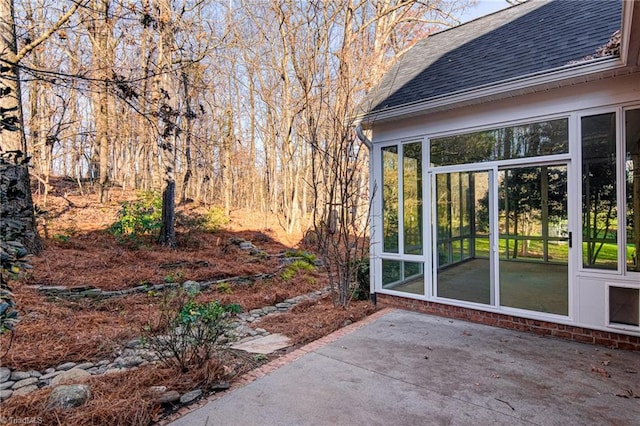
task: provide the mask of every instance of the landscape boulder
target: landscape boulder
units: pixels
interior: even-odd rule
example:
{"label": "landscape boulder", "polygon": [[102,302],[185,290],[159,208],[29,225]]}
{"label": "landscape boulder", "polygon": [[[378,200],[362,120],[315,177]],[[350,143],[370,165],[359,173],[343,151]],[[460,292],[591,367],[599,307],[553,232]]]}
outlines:
{"label": "landscape boulder", "polygon": [[76,382],[85,380],[86,378],[91,377],[91,373],[90,373],[85,370],[77,368],[73,368],[64,372],[54,377],[51,381],[51,385],[58,385],[64,383]]}
{"label": "landscape boulder", "polygon": [[81,384],[79,385],[61,385],[54,388],[49,397],[47,405],[48,409],[62,408],[64,409],[77,407],[85,403],[91,396],[90,386]]}

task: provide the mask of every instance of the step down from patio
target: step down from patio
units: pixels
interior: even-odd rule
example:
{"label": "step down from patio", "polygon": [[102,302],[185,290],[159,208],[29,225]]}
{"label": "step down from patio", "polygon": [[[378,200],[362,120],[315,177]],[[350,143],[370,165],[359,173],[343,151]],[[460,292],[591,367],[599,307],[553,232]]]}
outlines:
{"label": "step down from patio", "polygon": [[231,346],[231,348],[245,351],[250,353],[263,354],[270,354],[276,351],[292,345],[291,339],[281,334],[273,334],[237,344]]}

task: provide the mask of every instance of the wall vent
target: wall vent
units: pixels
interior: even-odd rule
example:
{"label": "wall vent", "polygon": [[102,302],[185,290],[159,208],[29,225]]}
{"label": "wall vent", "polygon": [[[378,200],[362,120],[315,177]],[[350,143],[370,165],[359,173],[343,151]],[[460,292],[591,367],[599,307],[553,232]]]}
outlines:
{"label": "wall vent", "polygon": [[636,326],[640,326],[640,289],[624,287],[609,286],[609,323]]}

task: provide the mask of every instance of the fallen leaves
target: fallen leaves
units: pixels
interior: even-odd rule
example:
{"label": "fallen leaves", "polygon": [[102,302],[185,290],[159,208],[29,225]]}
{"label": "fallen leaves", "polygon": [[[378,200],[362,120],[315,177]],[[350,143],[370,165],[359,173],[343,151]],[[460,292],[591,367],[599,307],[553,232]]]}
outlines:
{"label": "fallen leaves", "polygon": [[603,368],[597,367],[599,366],[592,365],[591,367],[591,371],[596,373],[604,377],[606,377],[608,378],[612,376]]}
{"label": "fallen leaves", "polygon": [[627,398],[631,399],[640,398],[640,395],[635,393],[633,389],[625,389],[620,393],[616,393],[617,398],[618,397]]}

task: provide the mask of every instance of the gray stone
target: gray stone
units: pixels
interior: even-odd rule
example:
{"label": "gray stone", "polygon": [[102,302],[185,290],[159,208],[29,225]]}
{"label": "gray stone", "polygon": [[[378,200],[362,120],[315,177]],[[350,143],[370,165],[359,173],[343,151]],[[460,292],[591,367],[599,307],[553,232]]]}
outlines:
{"label": "gray stone", "polygon": [[266,312],[269,313],[277,311],[277,308],[274,306],[267,306],[262,309]]}
{"label": "gray stone", "polygon": [[169,391],[164,393],[154,400],[154,403],[159,404],[165,404],[172,403],[176,402],[180,400],[180,396],[179,392],[175,391]]}
{"label": "gray stone", "polygon": [[219,382],[214,384],[210,389],[215,392],[217,392],[229,389],[230,388],[230,384],[227,382],[222,381],[224,382]]}
{"label": "gray stone", "polygon": [[74,368],[85,370],[86,370],[95,366],[95,364],[91,362],[84,362],[86,363],[82,363],[75,366]]}
{"label": "gray stone", "polygon": [[76,366],[77,364],[73,362],[67,362],[56,367],[57,370],[61,370],[66,371],[64,370],[69,370]]}
{"label": "gray stone", "polygon": [[54,372],[56,371],[55,368],[49,368],[44,371],[45,374],[49,374]]}
{"label": "gray stone", "polygon": [[201,284],[195,281],[189,280],[184,282],[182,286],[184,290],[190,293],[199,293],[201,290]]}
{"label": "gray stone", "polygon": [[191,391],[184,394],[180,397],[180,402],[183,404],[188,404],[199,398],[202,394],[202,390],[198,389]]}
{"label": "gray stone", "polygon": [[101,289],[94,288],[96,289],[89,289],[81,292],[81,295],[85,297],[99,297],[103,293]]}
{"label": "gray stone", "polygon": [[12,396],[13,392],[12,390],[8,389],[4,390],[0,390],[0,401],[6,400],[7,399]]}
{"label": "gray stone", "polygon": [[280,334],[273,334],[265,337],[261,337],[248,341],[240,341],[239,343],[232,346],[233,349],[243,350],[250,353],[265,354],[269,354],[286,347],[291,346],[292,342],[288,337]]}
{"label": "gray stone", "polygon": [[24,396],[29,394],[37,390],[39,386],[33,385],[29,385],[20,388],[13,391],[12,397],[19,396]]}
{"label": "gray stone", "polygon": [[149,393],[160,394],[166,392],[167,388],[166,386],[153,386],[149,387]]}
{"label": "gray stone", "polygon": [[58,375],[51,380],[51,384],[55,386],[64,383],[68,383],[80,381],[84,380],[92,375],[90,373],[82,369],[76,368],[72,369],[64,372]]}
{"label": "gray stone", "polygon": [[67,287],[63,286],[43,286],[38,289],[39,292],[48,293],[54,294],[67,291]]}
{"label": "gray stone", "polygon": [[39,372],[34,370],[29,370],[28,373],[29,373],[31,377],[35,377],[38,378],[42,376],[43,375]]}
{"label": "gray stone", "polygon": [[6,381],[8,382],[4,382],[0,383],[0,390],[10,389],[15,383],[14,381]]}
{"label": "gray stone", "polygon": [[52,372],[48,373],[44,375],[39,378],[41,380],[46,380],[51,379],[63,373],[63,371],[59,371],[55,370]]}
{"label": "gray stone", "polygon": [[140,365],[144,360],[139,356],[131,356],[127,357],[120,357],[115,360],[114,363],[118,366],[125,368],[129,368]]}
{"label": "gray stone", "polygon": [[280,310],[281,309],[288,309],[291,307],[291,303],[286,302],[276,303],[275,307]]}
{"label": "gray stone", "polygon": [[243,250],[251,250],[249,249],[255,248],[253,244],[251,242],[243,241],[244,242],[240,242],[239,247]]}
{"label": "gray stone", "polygon": [[254,330],[258,333],[262,334],[268,332],[265,329],[261,328],[257,328]]}
{"label": "gray stone", "polygon": [[260,315],[260,316],[264,314],[264,313],[263,309],[254,309],[249,312],[249,313],[253,315]]}
{"label": "gray stone", "polygon": [[110,364],[112,362],[109,360],[102,360],[100,361],[95,365],[100,366],[105,366]]}
{"label": "gray stone", "polygon": [[15,381],[20,381],[31,377],[31,374],[27,372],[19,371],[14,371],[11,375],[11,376],[10,380]]}
{"label": "gray stone", "polygon": [[61,408],[65,409],[68,408],[77,407],[85,403],[91,396],[90,386],[86,385],[62,385],[54,388],[49,397],[47,407],[48,409]]}
{"label": "gray stone", "polygon": [[30,377],[16,382],[12,387],[14,391],[20,388],[27,386],[33,385],[39,381],[37,380],[39,379]]}
{"label": "gray stone", "polygon": [[137,338],[129,341],[125,344],[125,347],[130,349],[134,349],[140,347],[142,343],[141,339]]}

